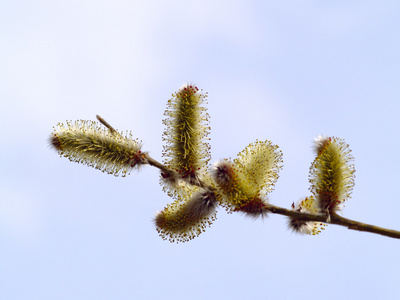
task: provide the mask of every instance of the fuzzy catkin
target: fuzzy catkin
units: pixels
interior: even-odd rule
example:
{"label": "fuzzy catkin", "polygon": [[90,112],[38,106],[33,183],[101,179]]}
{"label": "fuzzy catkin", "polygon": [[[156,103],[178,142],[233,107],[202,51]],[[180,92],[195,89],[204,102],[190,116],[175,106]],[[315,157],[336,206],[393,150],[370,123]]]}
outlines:
{"label": "fuzzy catkin", "polygon": [[252,217],[264,216],[268,213],[265,207],[267,195],[273,188],[275,183],[279,176],[279,172],[282,167],[282,154],[277,146],[268,141],[258,141],[248,145],[238,156],[233,162],[225,159],[217,162],[212,170],[212,176],[224,196],[222,199],[222,204],[229,212],[238,211]]}
{"label": "fuzzy catkin", "polygon": [[146,153],[141,152],[141,143],[137,140],[133,140],[131,133],[127,133],[125,136],[101,127],[99,123],[91,121],[80,120],[80,121],[71,122],[67,121],[65,125],[61,123],[54,127],[54,131],[50,138],[50,143],[53,148],[58,151],[60,155],[65,157],[74,162],[81,163],[102,171],[106,173],[124,177],[134,168],[146,163]]}
{"label": "fuzzy catkin", "polygon": [[352,161],[354,160],[348,145],[342,139],[331,137],[320,137],[316,139],[316,149],[317,155],[310,168],[310,173],[309,180],[311,184],[310,191],[314,196],[320,212],[329,214],[336,211],[340,210],[344,203],[350,196],[354,185],[355,169]]}
{"label": "fuzzy catkin", "polygon": [[167,143],[164,147],[163,154],[165,158],[164,164],[168,167],[178,172],[182,178],[191,183],[197,183],[199,175],[198,171],[206,166],[210,158],[209,145],[206,141],[210,128],[207,121],[209,117],[203,104],[206,102],[207,94],[203,94],[196,86],[188,84],[184,84],[172,97],[167,104],[167,108],[164,114],[167,118],[162,122],[166,127],[163,136],[163,140]]}
{"label": "fuzzy catkin", "polygon": [[196,237],[200,234],[216,220],[216,199],[214,193],[206,190],[202,190],[195,193],[189,201],[183,201],[177,200],[169,205],[162,211],[157,213],[154,220],[158,233],[164,240],[168,240],[171,242],[186,242]]}

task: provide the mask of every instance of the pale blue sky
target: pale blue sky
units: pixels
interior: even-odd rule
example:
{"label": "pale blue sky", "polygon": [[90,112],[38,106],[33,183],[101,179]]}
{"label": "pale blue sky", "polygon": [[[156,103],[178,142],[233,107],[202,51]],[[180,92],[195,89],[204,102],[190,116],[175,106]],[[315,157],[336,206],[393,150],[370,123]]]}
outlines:
{"label": "pale blue sky", "polygon": [[309,195],[308,172],[313,159],[312,140],[320,134],[344,138],[353,151],[357,173],[353,197],[346,204],[342,216],[389,228],[400,229],[398,183],[400,177],[399,136],[400,88],[400,3],[396,1],[225,1],[74,1],[35,1],[3,0],[0,4],[0,126],[2,140],[0,183],[0,290],[2,299],[370,299],[397,299],[400,295],[399,241],[331,225],[318,237],[297,235],[287,229],[285,217],[274,214],[263,220],[253,220],[238,214],[228,215],[220,208],[217,221],[203,234],[189,243],[172,245],[158,236],[152,221],[155,212],[171,201],[160,189],[157,169],[147,167],[124,178],[117,178],[61,158],[49,148],[47,140],[57,122],[80,119],[94,120],[97,113],[119,130],[132,130],[155,159],[161,160],[164,110],[168,99],[184,82],[194,82],[208,94],[211,131],[212,161],[234,156],[252,141],[269,139],[283,150],[284,169],[269,200],[274,204],[289,208],[292,202]]}

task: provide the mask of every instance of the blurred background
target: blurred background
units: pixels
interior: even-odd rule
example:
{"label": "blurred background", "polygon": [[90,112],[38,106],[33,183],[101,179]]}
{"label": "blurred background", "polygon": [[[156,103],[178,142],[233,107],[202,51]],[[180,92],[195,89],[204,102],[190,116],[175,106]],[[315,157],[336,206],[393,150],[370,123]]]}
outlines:
{"label": "blurred background", "polygon": [[376,299],[399,299],[399,240],[330,225],[318,236],[296,235],[287,228],[287,219],[279,214],[256,220],[219,210],[217,221],[204,233],[188,243],[172,244],[159,238],[153,223],[154,214],[172,201],[160,188],[158,169],[145,167],[125,178],[117,178],[60,157],[49,145],[48,139],[55,125],[66,120],[94,120],[97,113],[118,130],[131,130],[155,159],[162,161],[163,114],[168,99],[184,82],[193,82],[207,94],[211,128],[212,161],[232,157],[256,140],[270,140],[283,150],[284,167],[275,189],[269,196],[270,203],[287,208],[309,193],[308,173],[313,158],[313,139],[320,134],[344,138],[355,156],[356,182],[352,196],[343,210],[344,217],[400,231],[398,184],[400,165],[399,151],[400,5],[399,1],[162,1],[92,0],[50,1],[2,0],[0,5],[0,116],[1,144],[0,167],[0,290],[2,299]]}

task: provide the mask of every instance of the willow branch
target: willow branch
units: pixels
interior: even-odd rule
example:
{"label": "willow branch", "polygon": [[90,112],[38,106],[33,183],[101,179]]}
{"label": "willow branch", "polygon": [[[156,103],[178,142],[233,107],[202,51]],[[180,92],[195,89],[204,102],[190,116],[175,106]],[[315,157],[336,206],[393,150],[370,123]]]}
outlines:
{"label": "willow branch", "polygon": [[[400,231],[392,230],[356,221],[342,217],[333,212],[329,216],[325,214],[310,214],[280,207],[267,203],[266,202],[265,207],[269,212],[286,216],[290,218],[302,221],[319,222],[347,227],[348,229],[378,234],[389,237],[400,239]],[[148,153],[144,153],[146,163],[159,169],[163,174],[174,176],[178,179],[180,175],[176,171],[171,170],[161,163],[149,156]],[[191,183],[194,185],[211,191],[215,189],[207,184],[200,179]],[[119,134],[112,126],[99,116],[95,117],[114,134]]]}
{"label": "willow branch", "polygon": [[332,214],[331,219],[331,223],[334,224],[348,227],[348,229],[361,231],[373,233],[383,235],[389,237],[396,238],[400,239],[400,231],[393,230],[380,227],[356,221],[351,220],[340,216],[336,214]]}

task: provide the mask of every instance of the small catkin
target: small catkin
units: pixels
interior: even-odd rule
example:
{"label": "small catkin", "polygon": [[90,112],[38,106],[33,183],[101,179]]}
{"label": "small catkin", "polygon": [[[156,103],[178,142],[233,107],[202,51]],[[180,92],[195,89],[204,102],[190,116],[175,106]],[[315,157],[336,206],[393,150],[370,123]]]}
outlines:
{"label": "small catkin", "polygon": [[[325,229],[326,224],[320,222],[306,221],[295,218],[290,217],[288,225],[294,232],[312,235],[318,235],[321,231]],[[292,210],[304,213],[317,214],[319,213],[319,209],[316,204],[315,198],[312,196],[303,199],[299,201],[296,204],[292,203]]]}
{"label": "small catkin", "polygon": [[186,242],[196,237],[200,234],[216,220],[216,199],[214,193],[207,190],[203,190],[195,193],[190,200],[186,201],[177,200],[171,204],[170,204],[162,211],[157,213],[155,217],[155,223],[157,231],[162,238],[171,242]]}
{"label": "small catkin", "polygon": [[320,212],[329,213],[340,210],[344,203],[350,196],[354,186],[355,168],[352,162],[354,159],[348,146],[342,139],[331,137],[320,137],[316,139],[316,149],[317,155],[310,168],[310,173],[309,180],[311,184],[310,190],[314,196]]}

